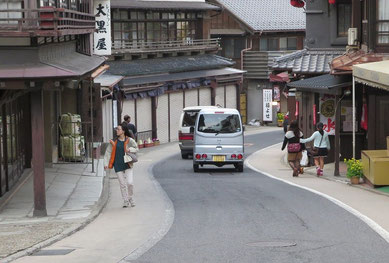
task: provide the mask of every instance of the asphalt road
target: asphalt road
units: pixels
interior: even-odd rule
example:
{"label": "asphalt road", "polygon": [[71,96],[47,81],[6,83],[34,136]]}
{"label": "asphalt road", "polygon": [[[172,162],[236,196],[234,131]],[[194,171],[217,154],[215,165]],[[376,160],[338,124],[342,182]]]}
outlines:
{"label": "asphalt road", "polygon": [[[173,202],[175,210],[175,221],[165,237],[135,262],[266,262],[308,263],[317,262],[350,262],[354,263],[389,262],[389,246],[382,238],[356,217],[324,198],[309,192],[269,178],[246,167],[244,173],[238,173],[231,169],[207,169],[199,173],[193,173],[191,160],[181,160],[180,155],[176,155],[154,166],[154,175]],[[246,136],[246,154],[250,154],[260,149],[280,142],[283,136],[282,131]]]}

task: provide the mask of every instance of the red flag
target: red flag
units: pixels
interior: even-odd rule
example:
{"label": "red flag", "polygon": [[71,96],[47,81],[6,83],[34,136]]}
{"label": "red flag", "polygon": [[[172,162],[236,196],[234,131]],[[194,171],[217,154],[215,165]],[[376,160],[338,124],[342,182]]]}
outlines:
{"label": "red flag", "polygon": [[304,1],[300,0],[291,0],[291,5],[295,7],[300,8],[304,7],[305,3]]}
{"label": "red flag", "polygon": [[368,129],[368,116],[367,105],[368,104],[364,103],[362,109],[361,127],[361,128],[367,131]]}

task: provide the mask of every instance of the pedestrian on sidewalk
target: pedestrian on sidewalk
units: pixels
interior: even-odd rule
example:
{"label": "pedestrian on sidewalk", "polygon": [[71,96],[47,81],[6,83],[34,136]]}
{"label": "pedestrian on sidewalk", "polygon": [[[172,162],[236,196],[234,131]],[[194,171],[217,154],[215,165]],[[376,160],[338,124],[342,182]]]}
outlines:
{"label": "pedestrian on sidewalk", "polygon": [[116,129],[117,139],[113,140],[110,140],[110,143],[107,148],[104,158],[104,169],[110,169],[114,168],[115,172],[117,175],[119,182],[121,193],[123,200],[123,209],[129,206],[134,207],[135,203],[133,197],[134,186],[133,181],[133,163],[124,163],[124,155],[127,153],[137,153],[139,149],[135,140],[131,136],[129,131],[127,127],[121,124],[120,123]]}
{"label": "pedestrian on sidewalk", "polygon": [[311,137],[310,137],[306,139],[301,139],[300,142],[305,143],[309,142],[314,141],[314,147],[312,151],[317,173],[317,176],[323,176],[324,164],[324,159],[328,154],[328,150],[330,150],[330,143],[328,133],[323,130],[324,125],[320,121],[317,125],[317,131],[314,132]]}
{"label": "pedestrian on sidewalk", "polygon": [[302,157],[302,151],[304,147],[305,146],[300,143],[301,141],[302,136],[303,138],[303,134],[298,127],[298,124],[296,120],[295,120],[290,123],[289,129],[286,133],[284,139],[283,145],[282,146],[282,150],[284,150],[287,144],[288,146],[288,162],[290,166],[293,170],[293,177],[297,177],[300,171],[300,161]]}
{"label": "pedestrian on sidewalk", "polygon": [[287,130],[288,132],[289,118],[289,112],[285,114],[283,124],[284,134],[286,134]]}

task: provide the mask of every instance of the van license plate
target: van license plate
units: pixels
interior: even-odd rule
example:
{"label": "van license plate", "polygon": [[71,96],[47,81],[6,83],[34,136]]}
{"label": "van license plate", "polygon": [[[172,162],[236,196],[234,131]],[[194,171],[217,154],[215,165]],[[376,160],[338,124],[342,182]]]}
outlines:
{"label": "van license plate", "polygon": [[214,156],[213,157],[213,161],[216,162],[225,162],[225,156],[224,155],[220,156],[221,155],[216,155]]}

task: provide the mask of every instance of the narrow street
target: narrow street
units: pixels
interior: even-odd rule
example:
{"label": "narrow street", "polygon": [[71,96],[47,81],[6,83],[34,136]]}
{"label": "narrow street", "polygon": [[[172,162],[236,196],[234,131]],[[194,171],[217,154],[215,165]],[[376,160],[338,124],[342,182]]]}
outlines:
{"label": "narrow street", "polygon": [[[220,170],[206,169],[199,173],[193,173],[190,160],[181,160],[178,154],[154,166],[154,175],[173,202],[175,210],[175,218],[173,226],[163,239],[135,262],[307,262],[386,262],[389,255],[387,243],[364,223],[355,217],[329,201],[312,193],[274,180],[245,168],[245,172],[241,174],[227,169]],[[250,154],[257,150],[279,142],[283,135],[279,132],[246,136],[246,153]]]}

